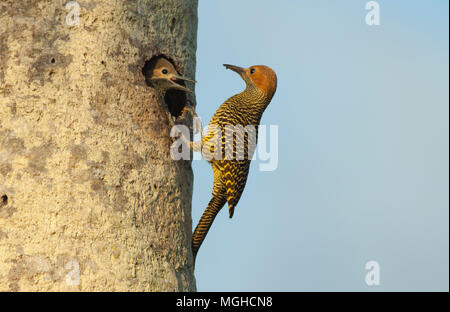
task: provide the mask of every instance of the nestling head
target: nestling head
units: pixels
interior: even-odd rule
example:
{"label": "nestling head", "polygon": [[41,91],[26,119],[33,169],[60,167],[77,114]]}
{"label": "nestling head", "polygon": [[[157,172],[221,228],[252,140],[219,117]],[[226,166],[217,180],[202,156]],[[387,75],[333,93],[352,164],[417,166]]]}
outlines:
{"label": "nestling head", "polygon": [[270,67],[263,65],[256,65],[245,68],[227,64],[223,64],[226,68],[234,71],[240,75],[242,79],[246,82],[247,86],[251,86],[255,87],[260,91],[265,93],[270,98],[272,98],[276,90],[277,86],[277,77],[274,71]]}
{"label": "nestling head", "polygon": [[161,57],[150,62],[149,67],[146,71],[146,78],[150,79],[150,84],[155,88],[162,93],[164,93],[168,90],[172,89],[187,92],[193,92],[181,84],[183,81],[187,81],[195,83],[195,81],[179,75],[172,63],[166,59]]}

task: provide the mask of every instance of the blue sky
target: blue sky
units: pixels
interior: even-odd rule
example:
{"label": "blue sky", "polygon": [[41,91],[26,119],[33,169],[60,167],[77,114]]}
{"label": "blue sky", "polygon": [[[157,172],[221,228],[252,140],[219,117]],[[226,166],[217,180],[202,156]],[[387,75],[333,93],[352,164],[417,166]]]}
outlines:
{"label": "blue sky", "polygon": [[[273,68],[278,76],[278,89],[262,120],[265,125],[278,125],[278,168],[274,171],[258,171],[258,160],[253,161],[246,189],[230,221],[227,207],[219,213],[197,257],[196,272],[198,291],[449,291],[449,188],[448,1],[380,1],[380,26],[365,25],[365,1],[334,1],[204,0],[199,2],[199,26],[196,81],[197,111],[205,125],[221,103],[244,88],[244,82],[234,73],[222,67],[224,63],[245,66],[264,64]],[[195,176],[192,217],[195,226],[211,197],[213,176],[210,166],[204,159],[192,162]],[[368,286],[365,282],[365,263],[372,260],[380,264],[380,286]]]}

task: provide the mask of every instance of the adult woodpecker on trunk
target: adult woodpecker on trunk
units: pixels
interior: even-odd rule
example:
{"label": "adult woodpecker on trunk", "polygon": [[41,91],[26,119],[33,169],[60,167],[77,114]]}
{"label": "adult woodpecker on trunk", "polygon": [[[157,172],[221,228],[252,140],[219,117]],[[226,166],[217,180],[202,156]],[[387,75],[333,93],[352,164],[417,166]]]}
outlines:
{"label": "adult woodpecker on trunk", "polygon": [[[232,218],[236,206],[244,189],[249,171],[250,164],[256,144],[258,132],[258,126],[265,110],[275,93],[277,85],[277,76],[271,68],[263,65],[256,65],[245,69],[237,66],[224,64],[225,67],[239,74],[246,84],[246,90],[226,100],[217,110],[210,121],[206,135],[199,142],[189,142],[190,148],[195,151],[200,151],[203,155],[207,154],[213,170],[214,178],[212,197],[192,235],[192,248],[194,259],[216,216],[223,206],[228,202],[229,212],[229,217]],[[249,127],[255,129],[254,133],[246,132]],[[234,129],[234,133],[227,130],[227,127]],[[231,153],[227,154],[231,149]]]}

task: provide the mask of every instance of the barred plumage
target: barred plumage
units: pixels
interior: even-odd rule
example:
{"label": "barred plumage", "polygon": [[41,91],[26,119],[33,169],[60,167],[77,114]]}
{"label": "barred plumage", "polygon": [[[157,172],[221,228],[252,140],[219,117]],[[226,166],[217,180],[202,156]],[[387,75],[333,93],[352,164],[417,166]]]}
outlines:
{"label": "barred plumage", "polygon": [[277,81],[276,74],[269,67],[261,65],[252,66],[246,69],[230,65],[223,66],[238,73],[246,83],[246,89],[242,92],[229,98],[220,106],[210,121],[206,135],[198,142],[190,142],[191,149],[202,152],[203,156],[212,164],[214,179],[212,197],[195,230],[192,237],[192,250],[195,258],[200,247],[216,215],[227,202],[229,207],[229,217],[232,218],[236,206],[240,199],[245,186],[258,135],[258,127],[263,113],[270,102],[276,90]]}

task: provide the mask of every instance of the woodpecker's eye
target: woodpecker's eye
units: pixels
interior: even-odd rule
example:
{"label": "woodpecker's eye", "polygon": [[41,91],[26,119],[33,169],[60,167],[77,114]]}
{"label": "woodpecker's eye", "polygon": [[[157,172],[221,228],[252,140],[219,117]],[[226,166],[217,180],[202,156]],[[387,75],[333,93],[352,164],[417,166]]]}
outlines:
{"label": "woodpecker's eye", "polygon": [[166,75],[167,73],[168,75],[168,70],[167,69],[163,69],[162,72],[162,73]]}
{"label": "woodpecker's eye", "polygon": [[250,74],[254,74],[255,73],[255,69],[253,68],[250,69]]}

